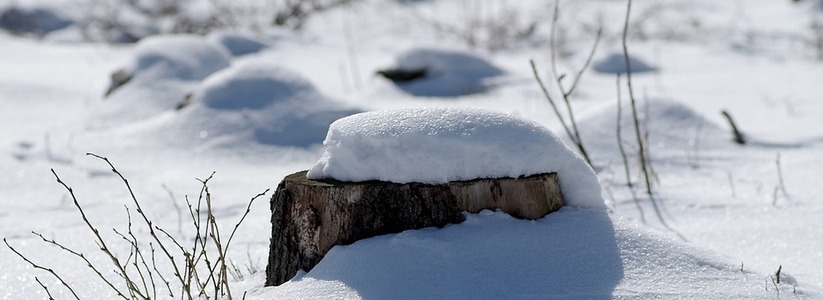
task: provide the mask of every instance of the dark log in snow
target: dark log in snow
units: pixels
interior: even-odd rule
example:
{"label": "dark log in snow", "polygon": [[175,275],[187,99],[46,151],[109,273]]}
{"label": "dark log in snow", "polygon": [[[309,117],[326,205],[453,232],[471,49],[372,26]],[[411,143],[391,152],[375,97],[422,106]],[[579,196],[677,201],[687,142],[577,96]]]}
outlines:
{"label": "dark log in snow", "polygon": [[356,182],[342,182],[334,180],[308,180],[305,171],[287,176],[279,185],[271,200],[272,220],[272,233],[267,273],[266,286],[279,285],[289,280],[300,270],[310,271],[334,245],[347,245],[366,238],[413,229],[459,223],[466,219],[461,211],[478,212],[484,209],[499,209],[517,218],[536,219],[559,209],[564,204],[555,173],[541,174],[518,178],[481,179],[434,185],[417,183],[400,184],[380,181]]}

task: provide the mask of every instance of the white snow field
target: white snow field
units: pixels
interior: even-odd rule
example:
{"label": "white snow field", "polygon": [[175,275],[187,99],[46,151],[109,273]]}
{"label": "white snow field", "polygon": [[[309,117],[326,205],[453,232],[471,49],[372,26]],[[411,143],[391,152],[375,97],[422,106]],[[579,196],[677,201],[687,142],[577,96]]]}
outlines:
{"label": "white snow field", "polygon": [[[532,59],[568,121],[551,66],[552,1],[405,1],[361,0],[310,15],[299,31],[261,27],[222,28],[205,36],[179,34],[152,36],[132,45],[84,41],[81,32],[87,6],[80,0],[25,0],[24,7],[51,9],[74,22],[61,30],[18,36],[0,29],[0,237],[35,262],[53,269],[75,288],[81,299],[108,299],[117,297],[82,261],[40,240],[32,230],[84,253],[119,285],[123,285],[72,203],[69,193],[55,181],[51,168],[72,188],[90,221],[119,255],[128,256],[129,246],[111,230],[125,231],[130,192],[103,161],[84,155],[91,152],[108,157],[131,184],[147,215],[180,239],[191,239],[185,199],[197,198],[201,180],[216,172],[209,184],[215,215],[223,230],[231,230],[253,196],[275,186],[288,174],[307,169],[332,177],[438,182],[469,177],[514,176],[555,169],[573,205],[535,221],[517,220],[499,211],[468,214],[464,223],[385,235],[334,248],[316,267],[277,287],[263,287],[271,226],[268,202],[257,200],[236,235],[228,255],[243,275],[232,279],[234,298],[276,299],[823,299],[823,187],[820,183],[823,148],[823,58],[823,2],[817,0],[637,1],[633,4],[629,53],[655,70],[632,74],[639,123],[646,128],[655,194],[647,196],[636,156],[637,146],[624,74],[620,79],[621,114],[618,121],[618,74],[626,69],[618,63],[598,72],[595,65],[622,51],[620,41],[626,1],[561,1],[555,36],[557,70],[567,88],[586,59],[598,24],[603,24],[603,40],[570,101],[592,168],[578,158],[565,131],[534,79],[528,60]],[[35,276],[59,299],[74,299],[55,277],[26,263],[4,246],[0,246],[0,299],[47,299]],[[423,80],[397,84],[377,75],[377,71],[413,63],[433,72]],[[737,145],[720,110],[727,110],[747,137],[747,145]],[[111,74],[124,67],[134,77],[106,97]],[[214,1],[191,0],[183,11],[205,13]],[[130,12],[122,17],[140,29],[154,25]],[[628,157],[628,179],[617,141],[619,127]],[[246,11],[250,18],[271,19],[263,8]],[[148,242],[147,229],[135,227],[135,236]],[[0,0],[0,11],[21,2]]]}

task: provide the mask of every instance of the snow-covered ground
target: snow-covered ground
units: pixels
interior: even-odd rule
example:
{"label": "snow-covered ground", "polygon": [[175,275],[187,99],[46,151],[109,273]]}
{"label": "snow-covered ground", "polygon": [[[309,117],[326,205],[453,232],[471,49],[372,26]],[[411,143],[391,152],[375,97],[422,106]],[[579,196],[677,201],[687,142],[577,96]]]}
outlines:
{"label": "snow-covered ground", "polygon": [[[616,137],[616,74],[622,69],[609,63],[609,56],[619,52],[625,1],[562,1],[558,34],[558,71],[573,74],[585,59],[598,21],[604,25],[604,38],[572,101],[583,141],[593,161],[609,212],[568,207],[537,221],[517,220],[497,211],[468,215],[465,223],[382,236],[334,248],[316,268],[278,287],[263,287],[270,232],[269,208],[265,201],[256,202],[234,241],[230,257],[246,272],[233,291],[247,291],[248,299],[521,298],[695,298],[700,299],[823,298],[823,185],[819,184],[823,143],[823,63],[817,38],[823,40],[823,30],[811,25],[823,23],[823,1],[637,1],[634,8],[630,53],[652,70],[633,75],[635,91],[648,130],[656,195],[646,196],[637,166],[630,171],[635,190],[628,189]],[[68,195],[49,171],[53,168],[74,190],[90,219],[112,243],[121,241],[109,228],[125,228],[128,190],[104,162],[85,155],[88,151],[107,156],[129,180],[149,216],[172,231],[190,226],[174,207],[184,205],[183,196],[197,197],[201,180],[216,172],[209,184],[218,220],[229,228],[242,215],[251,196],[274,187],[287,174],[313,167],[325,151],[322,143],[328,125],[338,118],[360,112],[404,107],[439,106],[471,107],[515,115],[547,127],[568,143],[561,126],[533,78],[528,60],[534,59],[544,79],[550,79],[549,25],[553,4],[543,1],[394,1],[364,0],[313,15],[299,32],[269,29],[259,34],[222,31],[203,38],[190,36],[151,38],[130,46],[75,41],[65,29],[39,39],[0,34],[0,235],[21,252],[62,274],[84,298],[112,298],[109,290],[83,263],[29,233],[33,230],[90,255],[91,261],[107,265]],[[33,277],[37,276],[59,299],[70,297],[55,278],[26,264],[5,247],[0,247],[0,299],[44,298],[45,294]],[[397,85],[374,74],[379,70],[408,65],[430,64],[453,85]],[[478,20],[508,20],[513,28],[535,20],[537,28],[529,39],[494,48]],[[729,110],[751,143],[736,145],[720,110]],[[133,74],[132,80],[105,97],[111,73],[123,68]],[[622,129],[630,151],[635,149],[627,107],[628,95],[624,84]],[[32,1],[76,13],[81,9],[70,0]],[[771,279],[780,267],[782,280],[779,293]],[[461,37],[474,32],[475,52]],[[470,52],[472,58],[455,62],[454,55]]]}

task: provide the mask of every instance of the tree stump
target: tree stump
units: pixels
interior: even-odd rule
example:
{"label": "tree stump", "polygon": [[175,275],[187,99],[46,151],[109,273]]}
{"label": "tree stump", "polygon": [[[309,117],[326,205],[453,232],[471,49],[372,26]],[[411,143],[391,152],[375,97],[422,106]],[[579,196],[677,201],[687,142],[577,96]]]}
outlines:
{"label": "tree stump", "polygon": [[516,178],[479,179],[468,181],[458,181],[435,185],[416,183],[401,184],[381,181],[353,182],[343,182],[331,179],[313,180],[306,179],[306,170],[288,176],[279,184],[271,200],[272,220],[272,234],[268,264],[266,286],[279,285],[291,279],[299,270],[310,271],[334,245],[349,245],[358,240],[380,235],[433,226],[439,227],[465,221],[463,211],[475,213],[485,209],[499,209],[517,218],[536,219],[559,209],[564,204],[555,172]]}

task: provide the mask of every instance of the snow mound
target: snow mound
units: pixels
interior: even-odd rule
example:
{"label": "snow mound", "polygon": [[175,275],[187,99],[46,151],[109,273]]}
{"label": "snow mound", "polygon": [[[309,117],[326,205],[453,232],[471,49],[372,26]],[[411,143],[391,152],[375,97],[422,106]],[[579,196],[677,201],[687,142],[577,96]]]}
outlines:
{"label": "snow mound", "polygon": [[[271,64],[251,63],[234,68],[230,68],[223,72],[219,72],[205,80],[196,94],[196,98],[208,106],[215,109],[237,110],[246,108],[251,109],[258,109],[266,107],[275,102],[289,101],[294,98],[318,93],[314,87],[308,80],[289,70]],[[311,101],[316,98],[308,97]]]}
{"label": "snow mound", "polygon": [[484,59],[471,53],[453,50],[418,48],[407,51],[396,58],[396,68],[402,70],[426,70],[426,77],[417,80],[396,84],[399,88],[412,95],[417,96],[453,97],[482,92],[489,88],[486,79],[504,74],[503,70],[493,65]]}
{"label": "snow mound", "polygon": [[201,37],[192,35],[160,35],[146,38],[140,41],[135,50],[136,54],[134,64],[129,68],[134,79],[142,78],[153,80],[160,80],[168,77],[185,80],[201,80],[209,75],[230,65],[230,55],[224,47],[210,43]]}
{"label": "snow mound", "polygon": [[[626,73],[626,67],[624,53],[614,53],[602,59],[597,61],[593,65],[593,69],[598,72],[603,73],[613,74]],[[656,71],[656,68],[636,57],[630,56],[629,59],[631,71],[633,73]]]}
{"label": "snow mound", "polygon": [[253,34],[249,33],[232,31],[217,31],[210,34],[207,38],[210,41],[216,44],[221,45],[227,49],[234,56],[240,56],[258,52],[268,47],[268,45],[256,38]]}
{"label": "snow mound", "polygon": [[[658,149],[665,148],[681,149],[690,151],[697,146],[706,150],[730,144],[731,137],[729,132],[722,129],[683,103],[676,101],[664,99],[652,99],[647,102],[638,103],[638,110],[641,126],[647,126],[650,144]],[[597,149],[606,149],[610,151],[597,151],[599,152],[617,154],[618,150],[616,137],[617,115],[617,110],[614,105],[610,105],[582,120],[580,126],[585,145]],[[634,145],[634,125],[630,106],[625,103],[622,109],[621,127],[624,141],[630,145]],[[681,150],[673,153],[682,154]],[[656,151],[659,155],[664,152]]]}
{"label": "snow mound", "polygon": [[774,292],[764,290],[761,275],[741,272],[734,266],[698,249],[635,227],[602,211],[564,208],[536,221],[517,220],[503,213],[468,214],[465,222],[440,229],[428,228],[366,239],[347,246],[335,246],[313,270],[276,287],[265,288],[249,299],[542,299],[682,298],[705,299],[762,299],[774,297]]}
{"label": "snow mound", "polygon": [[329,125],[335,120],[361,111],[343,106],[329,99],[317,91],[310,82],[298,74],[273,63],[261,60],[249,60],[220,71],[207,78],[192,94],[189,106],[183,108],[181,114],[175,117],[172,127],[184,130],[182,134],[199,139],[205,143],[235,143],[252,142],[264,144],[304,147],[322,142]]}
{"label": "snow mound", "polygon": [[13,6],[4,9],[0,14],[0,27],[16,34],[33,34],[41,36],[47,33],[65,28],[74,23],[69,19],[59,14],[53,9],[42,7],[21,7]]}
{"label": "snow mound", "polygon": [[551,132],[538,124],[506,114],[470,108],[442,107],[397,109],[362,113],[335,121],[330,127],[324,143],[327,149],[319,160],[310,170],[307,176],[314,179],[329,178],[345,181],[357,181],[378,180],[400,183],[417,182],[433,184],[481,178],[516,177],[557,171],[561,190],[567,205],[591,208],[604,208],[598,179],[590,167]]}
{"label": "snow mound", "polygon": [[98,114],[92,122],[94,127],[109,127],[144,120],[155,117],[164,112],[173,111],[203,78],[230,65],[230,56],[225,48],[211,44],[201,37],[190,35],[163,35],[149,37],[140,41],[136,47],[133,61],[123,71],[130,78],[121,86],[110,86],[111,94],[100,104]]}

